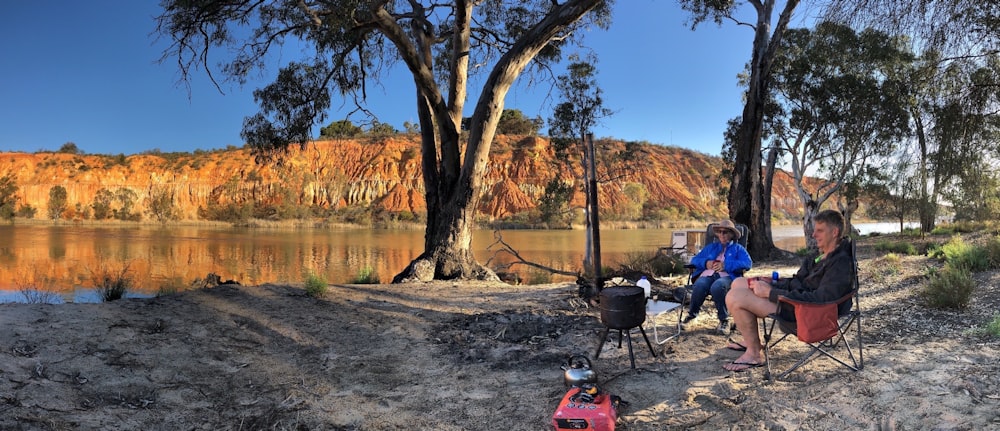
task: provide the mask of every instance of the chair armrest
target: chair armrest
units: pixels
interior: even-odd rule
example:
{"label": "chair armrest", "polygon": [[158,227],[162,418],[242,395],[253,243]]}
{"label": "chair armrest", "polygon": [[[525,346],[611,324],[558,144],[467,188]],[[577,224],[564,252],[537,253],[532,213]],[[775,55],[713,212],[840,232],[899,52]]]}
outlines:
{"label": "chair armrest", "polygon": [[853,298],[856,292],[852,291],[846,295],[836,300],[823,302],[811,302],[792,299],[782,295],[778,295],[778,304],[786,303],[794,307],[803,306],[807,307],[812,306],[819,306],[833,304],[840,304]]}
{"label": "chair armrest", "polygon": [[772,317],[780,317],[783,307],[788,307],[793,312],[799,308],[806,309],[815,309],[824,307],[832,304],[839,305],[854,298],[856,292],[852,291],[846,295],[834,301],[818,302],[811,302],[798,300],[789,298],[783,295],[778,296],[775,312],[770,315]]}

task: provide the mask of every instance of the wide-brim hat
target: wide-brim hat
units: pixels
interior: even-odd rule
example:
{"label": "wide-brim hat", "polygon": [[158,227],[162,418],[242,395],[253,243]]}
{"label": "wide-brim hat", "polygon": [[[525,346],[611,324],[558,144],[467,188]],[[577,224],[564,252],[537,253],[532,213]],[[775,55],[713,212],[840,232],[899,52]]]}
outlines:
{"label": "wide-brim hat", "polygon": [[728,220],[723,220],[716,223],[713,227],[713,229],[727,229],[731,231],[733,235],[733,239],[739,239],[741,236],[741,232],[737,229],[732,221]]}

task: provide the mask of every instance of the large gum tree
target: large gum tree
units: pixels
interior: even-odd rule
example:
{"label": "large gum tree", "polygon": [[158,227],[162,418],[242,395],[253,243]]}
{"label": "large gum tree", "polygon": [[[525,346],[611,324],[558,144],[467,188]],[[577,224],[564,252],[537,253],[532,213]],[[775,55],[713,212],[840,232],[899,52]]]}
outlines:
{"label": "large gum tree", "polygon": [[[162,60],[176,62],[184,80],[202,68],[215,80],[217,74],[241,85],[268,65],[280,48],[282,57],[301,50],[303,58],[283,65],[273,83],[253,91],[261,111],[245,119],[242,135],[259,160],[279,156],[289,145],[309,142],[311,130],[326,119],[332,100],[342,98],[363,107],[366,87],[403,68],[411,74],[415,85],[415,107],[421,130],[422,170],[428,211],[424,252],[394,278],[393,282],[439,279],[495,279],[493,272],[476,261],[471,248],[473,223],[491,146],[509,89],[525,69],[544,72],[561,57],[563,47],[579,41],[581,26],[607,27],[612,0],[463,0],[441,1],[401,0],[162,0],[163,13],[157,17],[157,32],[171,41]],[[470,69],[486,74],[468,124],[467,142],[462,139],[461,124],[469,93]],[[210,54],[218,54],[226,60],[217,64]]]}
{"label": "large gum tree", "polygon": [[[766,195],[762,170],[762,142],[764,134],[764,116],[770,93],[772,66],[783,35],[800,0],[748,0],[744,1],[722,0],[677,0],[682,8],[691,14],[692,28],[708,20],[720,24],[730,22],[751,28],[754,33],[750,60],[748,64],[747,88],[742,116],[732,137],[734,159],[731,183],[728,196],[729,215],[734,222],[747,225],[751,232],[748,241],[749,252],[755,258],[765,258],[778,251],[771,238],[770,197]],[[752,22],[744,22],[737,18],[737,11],[746,5],[752,7],[756,19]],[[777,22],[772,22],[777,9]]]}

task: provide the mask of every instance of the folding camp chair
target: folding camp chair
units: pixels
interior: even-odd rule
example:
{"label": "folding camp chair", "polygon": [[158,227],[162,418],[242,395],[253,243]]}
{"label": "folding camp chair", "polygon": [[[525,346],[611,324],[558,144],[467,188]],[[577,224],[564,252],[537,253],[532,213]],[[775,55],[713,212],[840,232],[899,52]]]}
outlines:
{"label": "folding camp chair", "polygon": [[[680,288],[680,292],[675,293],[675,298],[684,305],[679,314],[678,319],[682,319],[687,305],[689,305],[691,294],[695,281],[699,278],[700,274],[696,272],[696,267],[692,264],[687,264],[683,266],[688,270],[688,284]],[[718,223],[710,223],[707,227],[705,232],[703,244],[707,245],[719,241],[714,232],[714,230]],[[744,247],[747,247],[749,232],[748,226],[741,224],[735,224],[736,229],[740,232],[740,237],[736,242]]]}
{"label": "folding camp chair", "polygon": [[[790,335],[794,335],[809,346],[809,351],[791,367],[777,375],[776,379],[783,378],[815,357],[824,356],[854,371],[863,370],[863,350],[858,275],[858,264],[856,254],[856,246],[852,241],[850,245],[852,261],[852,289],[847,295],[835,301],[824,303],[810,303],[779,297],[778,310],[762,319],[763,341],[766,366],[765,379],[771,380],[771,349]],[[783,318],[782,310],[790,310],[795,317],[795,321]],[[776,327],[784,333],[779,339],[772,341]]]}

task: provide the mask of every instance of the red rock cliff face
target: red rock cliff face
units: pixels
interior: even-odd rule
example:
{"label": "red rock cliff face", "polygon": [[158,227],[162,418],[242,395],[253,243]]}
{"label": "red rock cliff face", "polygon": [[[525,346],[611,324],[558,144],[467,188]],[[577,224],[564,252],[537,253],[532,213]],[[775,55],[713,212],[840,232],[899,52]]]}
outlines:
{"label": "red rock cliff face", "polygon": [[[148,218],[149,196],[166,192],[172,195],[181,219],[198,219],[198,210],[215,204],[257,202],[333,208],[374,205],[390,211],[426,212],[420,164],[419,142],[404,136],[379,141],[357,140],[317,141],[303,150],[293,146],[280,166],[255,164],[249,150],[241,149],[191,154],[146,154],[127,156],[78,155],[53,153],[0,153],[0,176],[12,173],[18,186],[19,205],[29,204],[38,210],[37,219],[48,216],[49,191],[56,185],[67,189],[68,210],[63,218],[83,218],[99,190],[131,189],[137,198],[134,211]],[[601,210],[610,214],[638,206],[626,189],[640,183],[646,192],[645,210],[662,211],[691,218],[724,218],[725,200],[716,196],[720,186],[720,159],[677,147],[643,145],[634,160],[625,161],[622,169],[609,173],[613,180],[599,184]],[[550,179],[557,178],[578,187],[572,203],[582,207],[584,200],[580,162],[554,163],[554,152],[546,138],[499,136],[494,144],[482,189],[481,211],[486,219],[504,218],[534,209]],[[790,178],[780,171],[775,181],[774,214],[796,217],[801,213]],[[601,141],[610,152],[625,148],[622,142]]]}

